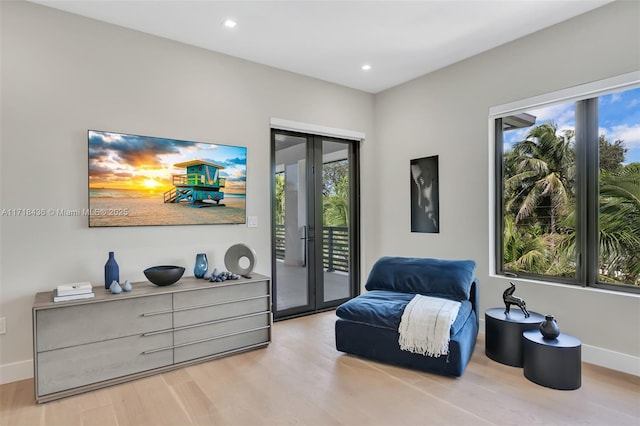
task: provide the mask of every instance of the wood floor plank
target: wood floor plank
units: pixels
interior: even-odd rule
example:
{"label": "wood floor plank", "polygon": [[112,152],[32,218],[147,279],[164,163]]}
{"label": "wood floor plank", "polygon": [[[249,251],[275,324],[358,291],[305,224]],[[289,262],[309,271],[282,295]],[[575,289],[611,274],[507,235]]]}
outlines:
{"label": "wood floor plank", "polygon": [[4,426],[21,425],[39,425],[44,424],[44,406],[34,406],[34,388],[33,379],[29,379],[0,386],[0,425]]}
{"label": "wood floor plank", "polygon": [[190,424],[190,420],[181,408],[171,392],[168,391],[166,384],[161,374],[135,381],[133,385],[139,396],[138,400],[140,405],[137,408],[147,414],[150,424],[161,425],[175,425]]}
{"label": "wood floor plank", "polygon": [[111,388],[103,389],[111,402],[116,418],[118,426],[153,425],[153,413],[149,413],[141,409],[145,395],[141,395],[136,387],[132,383],[128,383],[109,387]]}
{"label": "wood floor plank", "polygon": [[94,426],[117,425],[117,419],[116,414],[111,406],[100,406],[90,409],[84,410],[80,416],[81,420],[81,424],[84,426]]}
{"label": "wood floor plank", "polygon": [[522,369],[503,365],[488,359],[484,353],[484,336],[480,335],[471,361],[462,377],[454,378],[371,361],[336,351],[334,337],[335,313],[329,312],[273,324],[273,341],[268,347],[232,356],[40,405],[36,404],[33,397],[33,379],[0,386],[0,426],[103,425],[131,426],[162,425],[284,425],[378,425],[382,426],[419,425],[635,425],[640,424],[640,377],[630,375],[583,363],[581,388],[571,391],[560,391],[536,385],[525,378]]}

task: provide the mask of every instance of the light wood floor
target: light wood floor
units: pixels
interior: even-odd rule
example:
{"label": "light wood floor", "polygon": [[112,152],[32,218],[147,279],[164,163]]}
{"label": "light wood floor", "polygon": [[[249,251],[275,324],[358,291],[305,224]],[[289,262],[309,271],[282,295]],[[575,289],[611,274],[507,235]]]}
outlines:
{"label": "light wood floor", "polygon": [[484,341],[481,335],[471,361],[462,378],[451,378],[375,363],[340,353],[335,350],[333,332],[335,313],[327,313],[275,323],[272,343],[266,348],[198,365],[73,397],[38,405],[34,403],[32,379],[0,386],[0,425],[236,425],[511,425],[543,424],[548,425],[640,425],[640,378],[583,363],[582,388],[572,391],[558,391],[536,385],[524,378],[521,369],[502,365],[484,356]]}

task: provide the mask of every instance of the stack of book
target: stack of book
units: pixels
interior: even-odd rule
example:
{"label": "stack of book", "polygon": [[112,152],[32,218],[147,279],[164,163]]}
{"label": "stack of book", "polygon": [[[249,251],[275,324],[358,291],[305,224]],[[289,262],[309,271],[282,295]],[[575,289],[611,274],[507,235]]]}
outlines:
{"label": "stack of book", "polygon": [[56,302],[91,298],[95,296],[90,282],[79,282],[81,283],[64,284],[58,285],[56,289],[54,289],[53,301]]}

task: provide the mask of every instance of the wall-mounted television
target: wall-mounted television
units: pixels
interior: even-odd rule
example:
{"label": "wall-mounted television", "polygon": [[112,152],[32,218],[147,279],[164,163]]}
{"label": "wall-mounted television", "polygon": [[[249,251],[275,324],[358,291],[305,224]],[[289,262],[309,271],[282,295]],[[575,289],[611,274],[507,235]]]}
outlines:
{"label": "wall-mounted television", "polygon": [[88,130],[89,227],[218,224],[242,224],[246,222],[246,171],[247,147],[242,147],[94,130]]}

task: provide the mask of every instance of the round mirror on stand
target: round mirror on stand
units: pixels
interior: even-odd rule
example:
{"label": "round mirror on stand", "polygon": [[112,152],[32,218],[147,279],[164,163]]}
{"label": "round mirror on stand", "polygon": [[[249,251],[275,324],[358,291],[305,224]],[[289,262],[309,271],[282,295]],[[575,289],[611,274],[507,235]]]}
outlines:
{"label": "round mirror on stand", "polygon": [[241,244],[236,244],[230,247],[225,254],[224,261],[226,268],[231,272],[242,276],[246,278],[251,278],[250,275],[254,268],[256,263],[256,254],[253,249],[244,244],[240,243]]}

